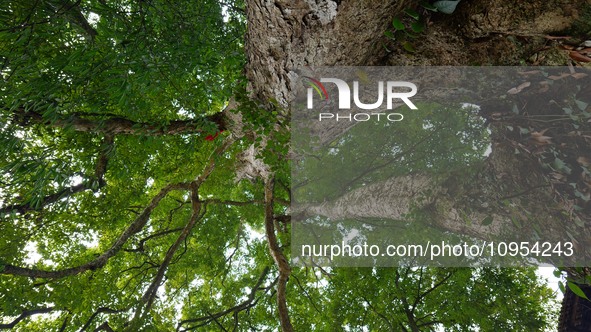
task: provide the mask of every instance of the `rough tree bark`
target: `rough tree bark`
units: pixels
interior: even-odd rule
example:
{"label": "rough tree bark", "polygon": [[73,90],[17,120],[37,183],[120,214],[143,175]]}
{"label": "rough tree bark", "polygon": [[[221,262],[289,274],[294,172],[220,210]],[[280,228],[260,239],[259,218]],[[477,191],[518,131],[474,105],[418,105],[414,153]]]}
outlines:
{"label": "rough tree bark", "polygon": [[[588,1],[550,1],[540,0],[518,2],[508,6],[497,0],[479,0],[460,3],[457,11],[450,17],[438,14],[432,18],[432,24],[416,46],[417,56],[397,51],[389,53],[383,49],[383,34],[394,17],[405,8],[414,6],[414,2],[405,0],[365,1],[300,0],[294,1],[274,0],[247,0],[248,29],[246,43],[247,60],[246,74],[254,98],[269,105],[274,101],[285,108],[294,97],[297,67],[310,66],[351,65],[457,65],[492,64],[514,65],[534,54],[532,50],[548,42],[543,36],[567,30],[579,17],[583,6],[588,5]],[[483,211],[467,202],[478,203],[468,198],[480,196],[494,201],[504,197],[514,201],[517,206],[533,212],[545,224],[556,229],[558,237],[563,236],[560,225],[569,220],[556,205],[549,181],[541,172],[530,173],[532,160],[515,155],[511,146],[497,142],[485,168],[477,182],[467,183],[457,188],[450,187],[446,181],[434,182],[424,176],[392,179],[376,185],[381,192],[398,195],[397,188],[408,186],[416,196],[429,189],[439,193],[435,201],[422,199],[424,205],[435,204],[435,211],[441,221],[440,227],[452,230],[461,229],[475,236],[483,236],[483,230],[476,225],[467,230],[464,222],[458,223],[458,210],[469,210],[474,218],[493,214],[492,229],[512,229],[510,218],[520,214],[519,209],[510,211],[500,206],[492,206]],[[344,212],[356,214],[346,209],[347,203],[357,195],[370,193],[360,191],[321,206],[309,206],[310,211],[335,216]],[[380,209],[369,205],[366,210],[374,211],[375,216],[395,218],[409,209],[402,199],[398,205]],[[562,312],[561,331],[575,331],[568,327],[569,312]],[[580,305],[581,301],[570,303],[572,296],[567,296],[562,308],[567,309]],[[525,195],[527,199],[517,201],[518,195]],[[501,189],[500,183],[513,190]],[[415,199],[414,195],[407,195],[407,199]],[[492,232],[489,226],[485,232]],[[544,63],[536,60],[534,64]]]}

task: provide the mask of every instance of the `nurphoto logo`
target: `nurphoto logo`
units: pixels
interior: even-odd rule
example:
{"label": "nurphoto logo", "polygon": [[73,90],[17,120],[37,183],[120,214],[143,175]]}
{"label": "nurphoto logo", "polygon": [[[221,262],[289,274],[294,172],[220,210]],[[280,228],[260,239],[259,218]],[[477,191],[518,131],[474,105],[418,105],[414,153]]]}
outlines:
{"label": "nurphoto logo", "polygon": [[[357,108],[364,110],[375,110],[383,106],[384,100],[384,86],[386,90],[385,97],[387,110],[393,110],[394,100],[398,99],[405,103],[410,109],[417,110],[417,106],[409,99],[417,94],[417,87],[414,83],[401,81],[377,81],[377,100],[373,103],[365,103],[360,100],[360,90],[358,81],[353,81],[353,95],[351,99],[351,89],[348,83],[341,79],[335,78],[325,78],[315,79],[311,77],[303,76],[307,79],[310,86],[307,90],[307,109],[314,109],[314,90],[326,106],[330,99],[327,89],[323,83],[334,83],[338,92],[338,108],[341,110],[351,110],[351,100]],[[329,113],[319,113],[318,121],[328,120],[363,121],[367,121],[373,118],[379,121],[383,119],[390,121],[402,121],[403,115],[399,113],[351,113],[347,114]],[[409,91],[399,92],[401,88]]]}

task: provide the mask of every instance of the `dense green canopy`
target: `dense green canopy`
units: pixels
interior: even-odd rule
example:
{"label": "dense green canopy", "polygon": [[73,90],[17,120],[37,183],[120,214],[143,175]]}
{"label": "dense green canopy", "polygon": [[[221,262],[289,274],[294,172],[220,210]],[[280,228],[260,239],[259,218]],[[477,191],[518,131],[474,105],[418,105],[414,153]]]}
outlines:
{"label": "dense green canopy", "polygon": [[[0,328],[28,331],[128,330],[133,331],[212,330],[233,331],[273,331],[279,328],[276,298],[279,272],[268,248],[269,227],[276,227],[279,240],[272,241],[289,259],[289,178],[287,126],[276,112],[266,110],[246,98],[244,35],[246,21],[243,2],[189,1],[38,0],[34,1],[4,1],[0,7],[0,156],[0,275]],[[433,330],[441,326],[450,331],[539,331],[554,320],[550,290],[541,284],[532,269],[445,269],[423,268],[377,269],[325,269],[313,267],[293,270],[287,286],[287,301],[294,330],[336,331]],[[236,173],[241,166],[238,156],[252,144],[266,145],[261,156],[274,172],[274,203],[269,201],[263,179],[237,180]],[[232,98],[239,101],[247,133],[242,137],[232,136],[221,113]],[[272,141],[263,144],[260,137],[274,135]],[[446,149],[423,152],[445,155]]]}

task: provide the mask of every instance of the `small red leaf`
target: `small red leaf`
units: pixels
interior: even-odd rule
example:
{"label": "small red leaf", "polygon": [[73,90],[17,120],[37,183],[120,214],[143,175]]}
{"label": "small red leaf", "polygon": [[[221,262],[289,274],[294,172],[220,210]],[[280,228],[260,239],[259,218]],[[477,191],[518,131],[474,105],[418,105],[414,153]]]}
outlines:
{"label": "small red leaf", "polygon": [[216,137],[217,138],[219,134],[223,132],[225,130],[222,130],[218,132],[214,135],[209,135],[205,137],[205,140],[210,141],[214,141]]}

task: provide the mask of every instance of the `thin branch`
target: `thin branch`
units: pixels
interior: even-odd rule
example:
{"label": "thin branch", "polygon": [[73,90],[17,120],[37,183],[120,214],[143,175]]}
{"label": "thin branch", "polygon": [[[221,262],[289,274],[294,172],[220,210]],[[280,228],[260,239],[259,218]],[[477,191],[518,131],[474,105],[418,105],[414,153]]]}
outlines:
{"label": "thin branch", "polygon": [[420,267],[419,278],[416,289],[416,296],[415,300],[412,305],[411,311],[414,315],[414,313],[418,305],[421,298],[421,291],[423,280],[425,267]]}
{"label": "thin branch", "polygon": [[279,245],[275,232],[274,221],[274,214],[273,210],[274,204],[274,178],[265,179],[265,228],[269,246],[270,252],[279,270],[279,279],[277,289],[277,299],[279,315],[282,331],[287,332],[293,332],[294,330],[290,321],[286,298],[286,285],[291,273],[291,268]]}
{"label": "thin branch", "polygon": [[[369,174],[391,165],[395,162],[402,160],[401,158],[406,158],[406,156],[416,151],[417,148],[431,138],[437,133],[446,128],[442,126],[438,127],[427,135],[422,138],[406,150],[394,155],[383,163],[379,165],[372,165],[374,166],[363,170],[359,175],[345,183],[341,185],[341,188],[345,189],[351,186],[360,179],[365,177]],[[379,154],[375,157],[379,156]]]}
{"label": "thin branch", "polygon": [[114,331],[110,326],[106,320],[105,322],[98,327],[93,331],[101,331],[114,332]]}
{"label": "thin branch", "polygon": [[275,216],[274,219],[275,220],[278,222],[284,223],[286,224],[291,223],[291,215],[278,215],[280,216]]}
{"label": "thin branch", "polygon": [[214,317],[213,319],[212,317],[212,319],[221,330],[225,332],[228,332],[226,328],[220,323],[218,319]]}
{"label": "thin branch", "polygon": [[232,331],[233,332],[237,330],[239,321],[238,318],[238,313],[234,313],[233,315],[234,321],[234,325]]}
{"label": "thin branch", "polygon": [[264,204],[264,200],[239,201],[229,200],[212,199],[208,199],[203,201],[204,203],[211,204],[225,205],[236,206],[247,206],[251,205]]}
{"label": "thin branch", "polygon": [[119,237],[108,250],[95,259],[83,265],[66,269],[51,271],[40,270],[20,267],[8,264],[4,265],[0,273],[10,275],[23,276],[33,278],[61,278],[79,274],[88,270],[95,270],[104,266],[110,258],[114,256],[119,251],[129,238],[140,231],[146,224],[152,212],[164,197],[173,190],[190,189],[190,183],[179,183],[175,184],[170,184],[161,189],[159,193],[155,196],[152,199],[142,212],[134,221]]}
{"label": "thin branch", "polygon": [[388,325],[391,331],[395,330],[394,329],[392,324],[388,318],[382,313],[377,310],[372,304],[365,296],[361,296],[361,297],[367,304],[370,309]]}
{"label": "thin branch", "polygon": [[[96,191],[106,185],[104,178],[106,172],[109,159],[109,153],[114,143],[114,137],[111,135],[105,135],[95,168],[94,178],[88,179],[80,184],[71,186],[49,195],[41,199],[41,202],[34,205],[32,203],[14,204],[0,208],[0,214],[8,214],[15,211],[21,214],[25,214],[30,211],[39,210],[62,199],[67,198],[77,193],[88,190]],[[98,182],[98,186],[93,186],[93,182]]]}
{"label": "thin branch", "polygon": [[204,169],[201,175],[195,180],[190,183],[192,210],[193,211],[189,221],[173,245],[169,248],[161,265],[154,279],[142,297],[142,301],[139,306],[134,316],[134,320],[139,318],[143,313],[148,311],[152,305],[156,295],[158,287],[161,285],[165,273],[172,260],[175,253],[188,236],[197,223],[205,214],[205,209],[202,210],[203,203],[199,198],[198,190],[203,183],[215,169],[216,160],[234,141],[228,138],[224,143],[213,152],[209,159],[209,162]]}
{"label": "thin branch", "polygon": [[86,330],[90,325],[95,318],[100,314],[105,313],[110,314],[114,314],[124,312],[127,310],[120,310],[112,309],[108,307],[100,307],[95,311],[80,330],[81,332]]}
{"label": "thin branch", "polygon": [[428,295],[435,290],[441,286],[454,275],[455,272],[453,271],[448,274],[442,279],[434,285],[429,289],[420,295],[419,295],[415,301],[415,303],[418,303],[420,301],[421,301]]}
{"label": "thin branch", "polygon": [[11,329],[15,327],[19,322],[31,316],[39,314],[44,314],[49,313],[55,310],[55,308],[53,307],[48,307],[46,308],[39,308],[28,310],[23,311],[17,318],[10,323],[6,324],[0,324],[0,329]]}
{"label": "thin branch", "polygon": [[180,228],[170,229],[154,233],[146,237],[141,239],[137,247],[132,249],[122,249],[126,252],[144,252],[145,249],[144,246],[147,241],[158,237],[168,235],[168,234],[178,232],[183,230],[183,228],[178,227]]}
{"label": "thin branch", "polygon": [[[203,200],[204,204],[205,202],[209,204],[227,205],[234,206],[244,206],[253,205],[264,204],[265,202],[266,201],[262,200],[240,201],[228,200],[213,199]],[[277,199],[273,201],[282,205],[289,206],[290,202],[285,200]]]}
{"label": "thin branch", "polygon": [[334,275],[327,271],[321,266],[319,265],[315,262],[313,262],[313,267],[319,269],[320,272],[324,275],[329,278],[332,278]]}
{"label": "thin branch", "polygon": [[[410,307],[404,293],[402,296],[396,296],[401,301],[403,306],[403,310],[407,318],[410,329],[413,332],[421,332],[417,324],[415,316],[413,311]],[[400,275],[398,270],[396,270],[395,277],[395,283],[397,291],[399,293],[402,289],[400,285]],[[411,268],[407,267],[405,275],[408,275],[409,269]]]}
{"label": "thin branch", "polygon": [[71,312],[69,312],[63,322],[58,332],[64,332],[66,329],[68,325],[71,318]]}
{"label": "thin branch", "polygon": [[418,324],[419,327],[423,327],[430,326],[438,324],[440,324],[443,322],[436,320],[432,321],[429,321],[424,323]]}
{"label": "thin branch", "polygon": [[75,194],[83,191],[92,189],[92,181],[85,181],[85,182],[69,187],[63,189],[55,193],[48,195],[41,199],[41,202],[34,206],[32,203],[14,204],[6,206],[0,209],[0,214],[7,214],[15,212],[15,211],[21,214],[25,214],[30,211],[39,210],[46,206],[54,203],[61,199],[69,197]]}
{"label": "thin branch", "polygon": [[264,290],[265,294],[271,287],[267,287],[263,288],[261,287],[267,276],[270,270],[269,267],[265,267],[259,277],[256,283],[249,294],[247,299],[239,304],[220,312],[197,318],[182,320],[177,325],[177,331],[181,329],[183,325],[191,323],[203,323],[199,325],[187,328],[181,331],[186,331],[209,324],[213,319],[217,319],[230,314],[236,314],[240,312],[248,309],[252,307],[257,303],[256,294],[257,291]]}
{"label": "thin branch", "polygon": [[123,135],[134,135],[153,136],[202,133],[205,122],[211,122],[217,125],[218,130],[226,130],[225,115],[221,112],[195,120],[182,120],[172,121],[166,126],[155,123],[138,122],[119,117],[113,117],[105,119],[93,120],[83,117],[88,115],[73,114],[71,115],[60,115],[51,119],[45,119],[42,114],[36,111],[19,108],[14,113],[15,123],[24,126],[32,124],[41,124],[59,128],[67,128],[82,132],[106,133],[112,135],[122,134]]}
{"label": "thin branch", "polygon": [[53,7],[58,15],[63,15],[67,20],[71,24],[80,27],[84,31],[91,41],[99,34],[90,24],[83,15],[79,6],[80,0],[73,3],[68,2],[70,1],[64,0],[66,1],[56,1],[56,5],[49,1],[48,4]]}
{"label": "thin branch", "polygon": [[296,281],[296,283],[305,296],[308,300],[314,309],[320,314],[322,314],[322,312],[317,306],[313,300],[309,293],[302,285],[299,279],[294,274],[294,278]]}
{"label": "thin branch", "polygon": [[193,212],[189,221],[173,245],[169,247],[164,259],[158,270],[155,278],[143,296],[142,301],[147,304],[145,310],[149,310],[152,305],[158,288],[161,284],[165,273],[172,260],[175,253],[190,233],[196,224],[204,215],[201,211],[201,203],[198,199],[197,188],[194,187],[191,195],[194,202]]}

